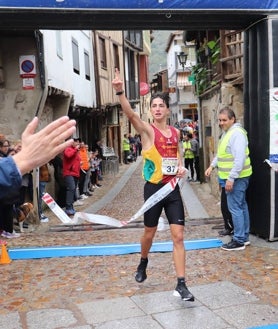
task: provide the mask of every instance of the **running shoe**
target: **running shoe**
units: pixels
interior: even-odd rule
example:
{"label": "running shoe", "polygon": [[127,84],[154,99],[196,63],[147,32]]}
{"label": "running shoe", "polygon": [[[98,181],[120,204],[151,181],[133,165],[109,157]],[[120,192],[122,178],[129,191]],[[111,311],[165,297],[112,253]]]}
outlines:
{"label": "running shoe", "polygon": [[179,284],[181,285],[177,285],[177,286],[174,291],[173,296],[177,297],[181,297],[181,299],[185,301],[189,301],[193,302],[195,299],[193,295],[192,295],[184,283],[184,285]]}

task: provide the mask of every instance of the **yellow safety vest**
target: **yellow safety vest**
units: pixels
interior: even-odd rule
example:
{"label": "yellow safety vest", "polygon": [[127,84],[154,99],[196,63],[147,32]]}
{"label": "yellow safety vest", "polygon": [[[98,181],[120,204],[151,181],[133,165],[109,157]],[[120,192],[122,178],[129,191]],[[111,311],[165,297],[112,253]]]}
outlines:
{"label": "yellow safety vest", "polygon": [[[226,150],[227,146],[232,134],[237,130],[240,130],[246,137],[247,139],[246,133],[243,129],[238,127],[231,130],[226,133],[222,140],[220,140],[218,147],[217,156],[218,176],[222,179],[228,179],[230,172],[231,171],[233,167],[234,159],[233,155],[226,152]],[[244,166],[239,176],[239,178],[247,177],[251,176],[252,172],[252,168],[249,155],[249,149],[247,145],[245,152],[246,156]]]}
{"label": "yellow safety vest", "polygon": [[123,150],[125,151],[129,151],[130,149],[130,143],[128,139],[126,138],[124,138],[123,141]]}
{"label": "yellow safety vest", "polygon": [[[186,150],[184,153],[184,158],[190,159],[194,158],[194,154],[192,150]],[[191,149],[191,145],[190,141],[186,141],[184,142],[183,143],[183,148],[186,149]]]}

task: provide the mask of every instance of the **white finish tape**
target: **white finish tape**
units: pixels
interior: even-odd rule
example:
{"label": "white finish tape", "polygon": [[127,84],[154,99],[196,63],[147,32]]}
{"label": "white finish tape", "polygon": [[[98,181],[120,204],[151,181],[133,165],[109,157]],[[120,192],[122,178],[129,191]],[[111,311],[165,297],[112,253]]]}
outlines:
{"label": "white finish tape", "polygon": [[121,227],[125,226],[129,223],[137,219],[148,210],[163,199],[174,190],[176,186],[179,181],[179,178],[175,177],[149,198],[146,201],[140,209],[127,221],[121,221],[111,217],[102,215],[86,213],[82,212],[76,212],[72,220],[64,211],[63,211],[51,196],[47,192],[43,195],[42,199],[59,219],[65,224],[70,224],[74,225],[79,224],[85,221],[98,224],[102,224],[117,227]]}

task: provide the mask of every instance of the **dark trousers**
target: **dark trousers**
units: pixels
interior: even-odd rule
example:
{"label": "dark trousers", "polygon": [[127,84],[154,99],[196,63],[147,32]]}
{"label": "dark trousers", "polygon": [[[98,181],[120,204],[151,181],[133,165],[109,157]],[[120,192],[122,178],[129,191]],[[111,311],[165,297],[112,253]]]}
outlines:
{"label": "dark trousers", "polygon": [[227,201],[227,195],[226,197],[225,187],[221,187],[221,210],[224,221],[225,229],[228,230],[233,230],[233,227],[232,216],[228,208]]}
{"label": "dark trousers", "polygon": [[79,191],[80,195],[84,193],[84,185],[86,177],[87,171],[80,170],[79,185]]}
{"label": "dark trousers", "polygon": [[73,202],[74,202],[76,198],[75,199],[76,188],[78,183],[78,179],[77,177],[69,176],[65,176],[64,178],[66,189],[66,210],[73,209]]}
{"label": "dark trousers", "polygon": [[189,180],[190,179],[193,179],[194,177],[194,158],[184,158],[184,165],[186,169],[189,169],[190,167],[190,175],[188,175]]}
{"label": "dark trousers", "polygon": [[125,150],[124,153],[124,163],[127,164],[128,162],[128,156],[130,152],[129,150]]}
{"label": "dark trousers", "polygon": [[13,217],[14,213],[13,209],[13,205],[9,204],[0,204],[0,229],[1,229],[7,232],[12,233],[13,231]]}
{"label": "dark trousers", "polygon": [[98,175],[97,170],[91,172],[91,178],[90,176],[91,183],[92,185],[96,185],[97,183],[97,177]]}
{"label": "dark trousers", "polygon": [[194,166],[196,174],[196,180],[199,181],[200,181],[200,169],[199,160],[199,156],[195,156],[194,161]]}

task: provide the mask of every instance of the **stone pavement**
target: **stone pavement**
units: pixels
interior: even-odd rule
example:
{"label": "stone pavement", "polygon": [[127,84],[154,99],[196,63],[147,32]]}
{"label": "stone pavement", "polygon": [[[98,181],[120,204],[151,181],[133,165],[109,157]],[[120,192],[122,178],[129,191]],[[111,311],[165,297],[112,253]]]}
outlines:
{"label": "stone pavement", "polygon": [[[219,249],[205,249],[188,251],[186,256],[187,264],[187,283],[197,300],[193,303],[184,302],[172,295],[176,282],[171,253],[151,253],[149,258],[148,279],[142,284],[136,283],[133,277],[140,255],[132,254],[115,256],[71,257],[19,260],[15,260],[9,265],[0,265],[1,283],[0,329],[50,329],[67,328],[78,329],[101,328],[105,329],[180,328],[216,329],[249,328],[269,325],[268,329],[278,327],[278,270],[278,242],[268,242],[251,235],[251,245],[242,251],[230,252]],[[139,243],[143,223],[137,222],[132,226],[122,229],[110,229],[88,224],[77,229],[62,227],[57,219],[47,209],[46,214],[51,218],[49,224],[42,224],[32,232],[26,232],[20,238],[8,240],[8,247],[49,246],[67,245],[72,246],[99,244]],[[102,187],[94,192],[93,196],[87,199],[84,206],[80,210],[109,216],[120,219],[130,218],[143,202],[142,197],[143,182],[141,177],[140,162],[121,167],[117,176],[105,176]],[[218,201],[209,193],[207,184],[186,183],[183,187],[186,210],[185,240],[217,237],[217,230],[222,224]],[[157,232],[156,241],[170,241],[169,230]]]}

